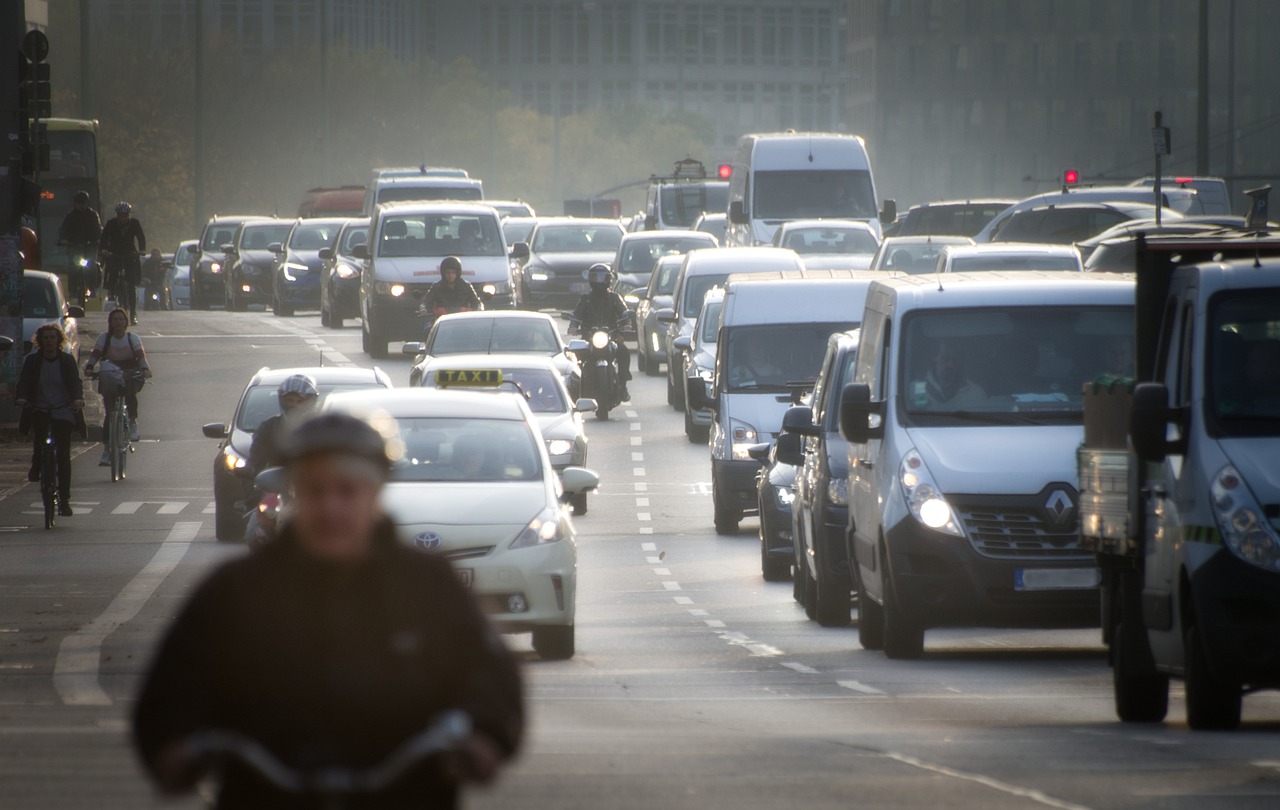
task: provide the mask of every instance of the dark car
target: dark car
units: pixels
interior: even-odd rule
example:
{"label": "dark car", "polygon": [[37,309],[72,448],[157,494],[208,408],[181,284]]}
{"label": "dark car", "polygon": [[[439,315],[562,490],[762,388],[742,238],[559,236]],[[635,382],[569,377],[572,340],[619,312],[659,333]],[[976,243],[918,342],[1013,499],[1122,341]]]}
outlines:
{"label": "dark car", "polygon": [[[1009,215],[993,233],[990,242],[1026,242],[1046,244],[1072,244],[1086,240],[1116,225],[1130,220],[1155,218],[1156,209],[1152,204],[1133,202],[1083,202],[1041,206],[1025,209]],[[1181,220],[1183,215],[1166,208],[1162,213],[1165,221]]]}
{"label": "dark car", "polygon": [[216,538],[221,541],[238,541],[243,538],[246,525],[247,500],[252,493],[253,483],[249,478],[248,465],[254,432],[263,420],[280,412],[277,388],[287,378],[295,374],[307,374],[316,382],[322,401],[329,393],[374,387],[391,388],[393,384],[382,370],[332,366],[322,367],[274,369],[262,368],[250,380],[239,401],[230,424],[220,422],[204,424],[203,431],[204,436],[221,440],[214,461],[214,483]]}
{"label": "dark car", "polygon": [[625,234],[611,263],[615,274],[613,290],[622,296],[632,317],[632,331],[637,331],[635,316],[639,298],[637,294],[644,291],[659,259],[669,254],[682,255],[693,249],[718,247],[718,243],[714,237],[703,232],[677,230],[647,231]]}
{"label": "dark car", "polygon": [[266,220],[270,218],[257,216],[214,216],[207,223],[191,257],[190,266],[191,309],[207,309],[214,304],[219,304],[225,301],[224,263],[226,258],[222,246],[233,242],[237,230],[242,223],[252,220]]}
{"label": "dark car", "polygon": [[592,264],[609,263],[614,258],[624,232],[618,221],[610,219],[597,219],[559,217],[538,219],[526,242],[515,243],[511,255],[522,264],[520,297],[526,306],[535,308],[548,305],[573,306],[580,296],[590,291],[585,273]]}
{"label": "dark car", "polygon": [[640,292],[636,309],[637,347],[636,361],[638,370],[650,376],[661,376],[662,364],[668,362],[666,339],[666,325],[657,320],[657,311],[672,307],[672,297],[683,260],[681,253],[659,258],[646,289]]}
{"label": "dark car", "polygon": [[[749,455],[761,463],[757,478],[758,511],[760,516],[758,533],[760,544],[762,576],[767,581],[783,581],[790,576],[794,564],[795,548],[792,531],[792,513],[796,467],[778,460],[779,440],[752,446],[748,451]],[[792,453],[798,452],[800,441],[799,436],[785,434],[779,437],[783,446],[791,445]],[[801,601],[802,595],[797,591],[797,601]]]}
{"label": "dark car", "polygon": [[292,220],[251,220],[240,224],[233,240],[222,246],[224,253],[225,303],[228,311],[244,311],[249,304],[270,304],[273,294],[273,277],[276,254],[269,248],[286,240],[293,224]]}
{"label": "dark car", "polygon": [[981,231],[984,226],[1017,201],[1001,199],[982,199],[978,200],[956,200],[932,202],[912,207],[900,218],[884,229],[884,237],[895,236],[950,235],[971,237]]}
{"label": "dark car", "polygon": [[792,511],[795,558],[800,566],[795,575],[805,581],[797,588],[804,593],[807,613],[825,627],[837,627],[849,625],[854,587],[851,577],[846,540],[848,512],[848,478],[847,443],[839,434],[839,406],[844,385],[852,380],[860,331],[852,330],[831,335],[809,406],[795,406],[784,416],[784,431],[804,436],[802,456],[782,459],[797,463],[795,501]]}
{"label": "dark car", "polygon": [[320,316],[321,324],[334,329],[342,328],[344,319],[358,317],[360,313],[359,298],[360,276],[362,261],[351,254],[356,245],[366,245],[370,220],[366,217],[349,219],[339,229],[334,247],[322,249],[319,253],[322,263],[320,279]]}
{"label": "dark car", "polygon": [[324,263],[320,256],[320,251],[334,248],[339,228],[347,221],[343,218],[296,219],[286,242],[273,244],[273,250],[277,257],[273,275],[272,312],[279,316],[292,316],[296,309],[318,309],[320,305],[320,285],[321,271]]}

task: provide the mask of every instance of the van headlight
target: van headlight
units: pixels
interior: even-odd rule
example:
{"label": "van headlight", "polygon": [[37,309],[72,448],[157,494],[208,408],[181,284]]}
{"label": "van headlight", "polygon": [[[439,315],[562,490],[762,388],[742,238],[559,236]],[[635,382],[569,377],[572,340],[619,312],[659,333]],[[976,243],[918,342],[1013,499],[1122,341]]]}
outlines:
{"label": "van headlight", "polygon": [[759,443],[758,434],[754,426],[732,419],[730,423],[731,433],[731,457],[735,460],[751,460],[748,450],[752,446]]}
{"label": "van headlight", "polygon": [[918,451],[913,448],[904,457],[900,466],[899,477],[907,504],[914,518],[925,526],[934,530],[959,537],[964,536],[954,512],[934,481]]}
{"label": "van headlight", "polygon": [[827,487],[827,499],[830,504],[838,506],[842,506],[847,505],[848,499],[848,485],[847,478],[843,477],[829,479]]}
{"label": "van headlight", "polygon": [[567,440],[559,439],[557,440],[551,440],[547,442],[547,448],[549,456],[557,456],[567,454],[571,452],[573,448],[573,442]]}
{"label": "van headlight", "polygon": [[1211,489],[1214,514],[1225,545],[1233,554],[1246,562],[1269,571],[1280,571],[1280,539],[1234,466],[1228,464],[1214,477]]}
{"label": "van headlight", "polygon": [[559,515],[556,510],[548,508],[539,513],[517,536],[510,545],[511,549],[530,547],[554,543],[561,539],[559,520]]}
{"label": "van headlight", "polygon": [[375,293],[381,295],[387,295],[397,298],[403,296],[406,291],[404,284],[389,282],[376,282],[374,286]]}

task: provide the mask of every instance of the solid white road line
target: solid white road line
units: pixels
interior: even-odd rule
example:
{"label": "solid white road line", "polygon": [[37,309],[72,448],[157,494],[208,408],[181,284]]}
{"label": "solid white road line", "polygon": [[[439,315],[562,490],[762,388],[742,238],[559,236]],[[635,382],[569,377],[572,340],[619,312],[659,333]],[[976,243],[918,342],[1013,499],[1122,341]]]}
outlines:
{"label": "solid white road line", "polygon": [[783,662],[781,666],[795,671],[799,673],[808,674],[818,674],[818,670],[802,663],[792,662]]}
{"label": "solid white road line", "polygon": [[904,764],[941,775],[983,785],[997,791],[1022,798],[1060,810],[1089,810],[1084,806],[1068,802],[1051,797],[1038,790],[1024,788],[1009,784],[988,776],[960,771],[896,752],[883,752],[885,757]]}
{"label": "solid white road line", "polygon": [[877,689],[853,680],[841,680],[836,682],[840,687],[868,695],[885,695],[883,691]]}
{"label": "solid white road line", "polygon": [[62,701],[68,705],[111,705],[111,701],[98,683],[102,644],[111,633],[134,617],[181,560],[203,525],[199,522],[176,523],[149,563],[133,578],[98,617],[77,632],[67,636],[61,642],[53,673],[54,687]]}

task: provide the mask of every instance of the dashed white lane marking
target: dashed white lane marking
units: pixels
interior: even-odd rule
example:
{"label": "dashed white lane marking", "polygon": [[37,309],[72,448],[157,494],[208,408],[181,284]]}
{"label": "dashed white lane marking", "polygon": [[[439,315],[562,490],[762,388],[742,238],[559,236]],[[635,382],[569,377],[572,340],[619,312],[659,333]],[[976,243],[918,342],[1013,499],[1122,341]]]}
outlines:
{"label": "dashed white lane marking", "polygon": [[634,484],[635,492],[648,492],[648,487],[647,483],[643,482],[637,482]]}
{"label": "dashed white lane marking", "polygon": [[641,546],[641,550],[648,552],[657,551],[656,543],[645,542],[640,544]]}
{"label": "dashed white lane marking", "polygon": [[651,504],[647,497],[636,497],[636,507],[647,507]]}
{"label": "dashed white lane marking", "polygon": [[671,576],[670,569],[662,567],[653,567],[653,573],[658,576]]}
{"label": "dashed white lane marking", "polygon": [[663,581],[662,584],[665,589],[669,591],[677,591],[682,590],[680,584],[676,581]]}
{"label": "dashed white lane marking", "polygon": [[646,474],[645,468],[641,467],[633,468],[633,475],[637,477],[644,477]]}
{"label": "dashed white lane marking", "polygon": [[808,674],[818,674],[818,670],[804,664],[796,662],[783,662],[781,666],[795,671],[799,673]]}
{"label": "dashed white lane marking", "polygon": [[949,777],[979,784],[1000,792],[1027,799],[1040,804],[1062,810],[1089,810],[1086,807],[1054,798],[1037,790],[1019,787],[988,776],[956,770],[948,767],[932,763],[901,753],[889,751],[882,754],[887,758],[923,770]]}
{"label": "dashed white lane marking", "polygon": [[886,694],[882,691],[864,684],[858,681],[848,680],[841,680],[836,682],[840,687],[864,694],[871,695],[883,695]]}
{"label": "dashed white lane marking", "polygon": [[202,511],[202,514],[216,514],[216,502],[211,501]]}
{"label": "dashed white lane marking", "polygon": [[692,598],[685,596],[676,596],[672,598],[674,602],[679,605],[690,605],[695,603]]}
{"label": "dashed white lane marking", "polygon": [[651,513],[645,512],[641,512],[637,513],[637,520],[648,522],[652,520]]}
{"label": "dashed white lane marking", "polygon": [[[73,499],[71,503],[74,512],[78,515],[91,514],[94,510],[94,506],[100,505],[100,502],[82,502]],[[28,509],[23,510],[22,514],[29,515],[43,515],[43,502],[33,502]]]}
{"label": "dashed white lane marking", "polygon": [[707,626],[711,628],[723,628],[727,625],[722,620],[710,619],[705,619],[704,621]]}
{"label": "dashed white lane marking", "polygon": [[638,418],[638,411],[631,409],[625,410],[625,416],[630,419],[634,419]]}
{"label": "dashed white lane marking", "polygon": [[126,501],[119,504],[112,510],[111,515],[132,515],[137,513],[143,505],[158,505],[157,514],[164,515],[180,514],[189,504],[188,502],[152,501],[130,502]]}
{"label": "dashed white lane marking", "polygon": [[175,524],[150,561],[125,587],[98,617],[77,632],[64,637],[60,644],[53,675],[53,684],[61,700],[67,705],[110,705],[111,701],[98,682],[102,643],[116,629],[133,618],[184,556],[203,525],[199,522],[181,522]]}
{"label": "dashed white lane marking", "polygon": [[691,609],[687,611],[690,615],[698,617],[704,617],[709,616],[709,612],[705,610],[701,609]]}
{"label": "dashed white lane marking", "polygon": [[631,422],[630,425],[630,431],[641,431],[641,423],[637,422]]}
{"label": "dashed white lane marking", "polygon": [[641,452],[631,452],[631,458],[633,462],[644,462],[644,454]]}
{"label": "dashed white lane marking", "polygon": [[659,556],[646,556],[646,562],[651,565],[656,565],[661,563],[663,558]]}
{"label": "dashed white lane marking", "polygon": [[634,436],[630,438],[630,442],[631,446],[643,446],[642,437],[638,436]]}
{"label": "dashed white lane marking", "polygon": [[640,527],[638,531],[639,535],[652,535],[654,532],[653,527],[649,526]]}

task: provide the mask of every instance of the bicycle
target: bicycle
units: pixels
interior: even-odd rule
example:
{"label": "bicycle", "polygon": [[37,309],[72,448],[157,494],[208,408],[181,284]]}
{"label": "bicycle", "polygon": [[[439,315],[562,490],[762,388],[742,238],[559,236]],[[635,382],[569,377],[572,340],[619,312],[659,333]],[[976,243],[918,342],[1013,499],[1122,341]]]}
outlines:
{"label": "bicycle", "polygon": [[38,412],[50,415],[46,427],[46,434],[42,444],[39,459],[39,481],[44,511],[44,521],[46,530],[54,527],[60,506],[60,499],[58,483],[58,470],[57,449],[53,429],[52,409],[28,406],[33,413]]}
{"label": "bicycle", "polygon": [[108,360],[103,360],[97,373],[89,376],[98,380],[100,394],[113,400],[106,423],[106,432],[102,439],[110,461],[112,482],[124,480],[127,456],[135,450],[129,438],[129,423],[124,394],[132,384],[140,389],[146,383],[142,369],[126,370]]}
{"label": "bicycle", "polygon": [[102,259],[101,263],[104,269],[104,300],[114,300],[117,306],[123,308],[131,313],[131,320],[136,307],[136,285],[129,281],[129,267],[139,260],[140,254],[134,251],[113,261],[115,255],[104,249],[100,251]]}

